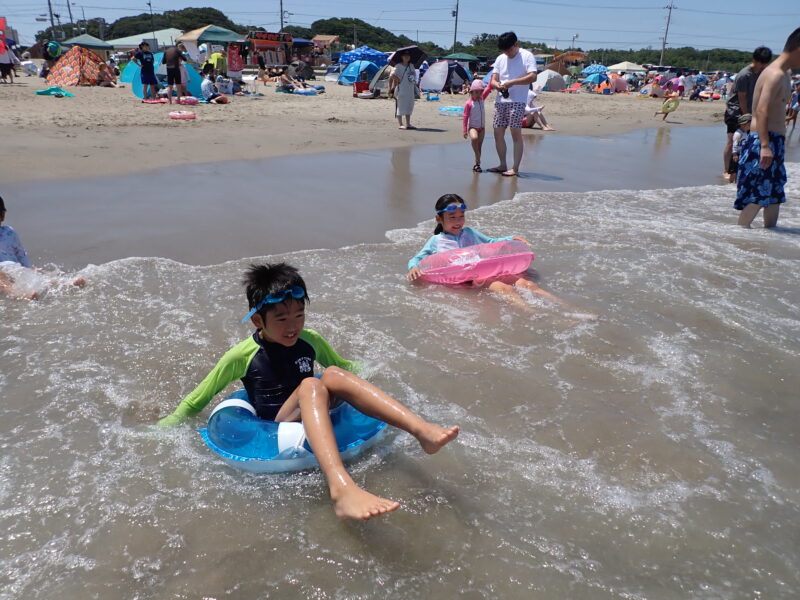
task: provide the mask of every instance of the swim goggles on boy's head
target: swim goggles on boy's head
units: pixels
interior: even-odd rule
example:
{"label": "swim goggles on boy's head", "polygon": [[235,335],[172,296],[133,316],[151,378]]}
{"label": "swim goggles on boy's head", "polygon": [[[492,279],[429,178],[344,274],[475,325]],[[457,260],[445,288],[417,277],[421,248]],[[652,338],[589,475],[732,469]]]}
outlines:
{"label": "swim goggles on boy's head", "polygon": [[289,296],[298,300],[304,298],[306,295],[306,291],[303,287],[295,285],[280,292],[269,294],[248,313],[241,321],[243,323],[247,321],[267,304],[275,304],[283,302]]}
{"label": "swim goggles on boy's head", "polygon": [[450,204],[444,208],[435,212],[439,214],[446,212],[454,212],[457,210],[467,210],[467,205],[463,202],[460,204]]}

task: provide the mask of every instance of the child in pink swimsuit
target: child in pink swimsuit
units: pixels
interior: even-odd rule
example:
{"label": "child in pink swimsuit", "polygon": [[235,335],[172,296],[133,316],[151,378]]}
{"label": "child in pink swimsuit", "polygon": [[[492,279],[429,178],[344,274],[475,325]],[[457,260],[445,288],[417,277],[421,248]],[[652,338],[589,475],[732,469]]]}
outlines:
{"label": "child in pink swimsuit", "polygon": [[465,140],[469,136],[475,157],[475,163],[472,170],[477,173],[483,172],[480,165],[481,157],[481,150],[485,135],[485,108],[484,101],[488,96],[491,91],[491,87],[485,87],[483,81],[476,79],[472,83],[470,89],[470,97],[466,102],[464,109],[463,124],[463,135]]}

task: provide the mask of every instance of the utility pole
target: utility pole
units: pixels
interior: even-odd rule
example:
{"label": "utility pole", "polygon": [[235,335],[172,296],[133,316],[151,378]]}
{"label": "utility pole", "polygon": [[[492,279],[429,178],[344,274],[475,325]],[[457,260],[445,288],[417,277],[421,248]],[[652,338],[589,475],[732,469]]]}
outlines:
{"label": "utility pole", "polygon": [[354,50],[357,46],[357,34],[356,25],[357,24],[353,23],[353,28]]}
{"label": "utility pole", "polygon": [[75,27],[72,13],[71,8],[71,4],[70,0],[67,0],[66,5],[67,3],[68,12],[70,20],[70,23],[72,31],[72,36],[76,35],[75,34]]}
{"label": "utility pole", "polygon": [[55,25],[52,8],[51,0],[48,0],[48,4],[49,16],[51,24],[51,28],[54,30],[55,29]]}
{"label": "utility pole", "polygon": [[158,44],[155,33],[154,17],[153,12],[152,5],[151,1],[148,0],[147,4],[148,4],[150,12],[151,18],[151,27],[156,46],[153,50],[154,51],[158,50]]}
{"label": "utility pole", "polygon": [[279,6],[280,10],[280,28],[279,32],[281,33],[283,32],[284,24],[284,17],[283,0],[280,0]]}
{"label": "utility pole", "polygon": [[665,32],[664,36],[662,40],[662,46],[661,53],[659,61],[659,66],[663,65],[664,56],[668,33],[671,17],[672,10],[676,8],[673,1],[670,0],[670,4],[663,8],[668,9],[668,13],[666,23]]}
{"label": "utility pole", "polygon": [[450,14],[455,18],[454,31],[454,38],[452,50],[454,54],[456,52],[457,34],[458,23],[459,7],[459,0],[456,0],[456,6],[455,10]]}

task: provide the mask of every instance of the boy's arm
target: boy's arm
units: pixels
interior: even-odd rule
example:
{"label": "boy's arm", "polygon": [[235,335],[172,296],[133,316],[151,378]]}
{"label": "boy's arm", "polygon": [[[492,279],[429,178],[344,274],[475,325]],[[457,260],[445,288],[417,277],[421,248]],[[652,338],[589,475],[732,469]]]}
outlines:
{"label": "boy's arm", "polygon": [[226,352],[212,370],[194,390],[183,399],[173,413],[158,421],[158,425],[165,426],[177,425],[184,420],[201,412],[216,394],[223,390],[228,384],[244,376],[247,365],[246,357],[237,352],[238,346]]}
{"label": "boy's arm", "polygon": [[361,369],[361,364],[355,361],[347,360],[338,355],[329,342],[322,337],[318,332],[310,329],[303,329],[299,337],[311,345],[315,352],[317,362],[324,367],[336,366],[352,373],[358,373]]}
{"label": "boy's arm", "polygon": [[437,252],[437,236],[433,235],[426,243],[419,253],[410,259],[408,263],[408,271],[418,266],[422,259]]}
{"label": "boy's arm", "polygon": [[763,86],[760,93],[757,106],[753,107],[754,111],[754,120],[757,124],[756,131],[758,134],[760,145],[760,167],[763,169],[768,169],[773,161],[773,153],[769,144],[768,121],[768,112],[771,101],[774,95],[779,93],[778,85],[782,80],[782,74],[778,71],[773,71],[770,69],[765,71],[761,76],[759,81]]}

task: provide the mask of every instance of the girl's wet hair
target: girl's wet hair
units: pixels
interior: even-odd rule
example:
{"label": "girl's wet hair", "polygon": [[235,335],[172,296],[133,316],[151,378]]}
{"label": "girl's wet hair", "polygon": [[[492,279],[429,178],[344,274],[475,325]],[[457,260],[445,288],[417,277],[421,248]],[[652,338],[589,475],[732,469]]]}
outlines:
{"label": "girl's wet hair", "polygon": [[[245,272],[242,283],[246,288],[246,293],[248,301],[248,307],[252,309],[263,301],[266,296],[283,292],[297,286],[301,287],[306,293],[300,301],[305,305],[309,302],[306,285],[297,268],[283,262],[274,264],[251,264],[249,269]],[[265,313],[273,309],[280,303],[268,303],[258,312]],[[291,294],[287,299],[292,298]]]}
{"label": "girl's wet hair", "polygon": [[[437,201],[435,207],[438,217],[438,211],[442,210],[451,204],[461,204],[466,202],[457,194],[443,194]],[[441,233],[443,231],[443,227],[441,223],[437,222],[434,232],[434,235]]]}

